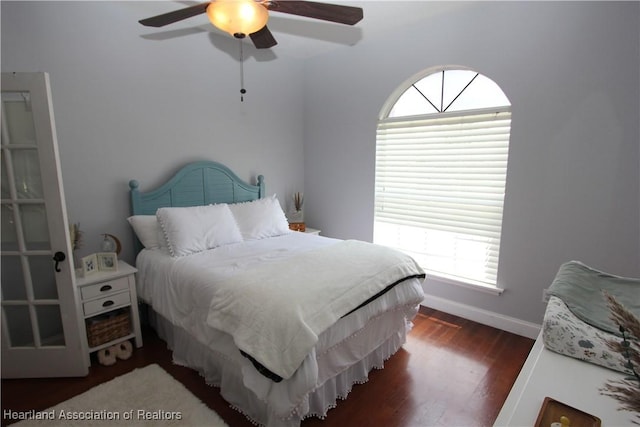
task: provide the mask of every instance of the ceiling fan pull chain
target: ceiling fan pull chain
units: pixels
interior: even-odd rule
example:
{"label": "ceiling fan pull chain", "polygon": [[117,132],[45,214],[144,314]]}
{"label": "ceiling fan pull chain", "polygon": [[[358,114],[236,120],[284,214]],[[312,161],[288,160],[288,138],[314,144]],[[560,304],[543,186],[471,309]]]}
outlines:
{"label": "ceiling fan pull chain", "polygon": [[242,39],[239,39],[240,47],[240,84],[241,102],[243,102],[243,98],[246,91],[244,87],[244,75],[243,64],[244,60],[243,55],[243,46]]}

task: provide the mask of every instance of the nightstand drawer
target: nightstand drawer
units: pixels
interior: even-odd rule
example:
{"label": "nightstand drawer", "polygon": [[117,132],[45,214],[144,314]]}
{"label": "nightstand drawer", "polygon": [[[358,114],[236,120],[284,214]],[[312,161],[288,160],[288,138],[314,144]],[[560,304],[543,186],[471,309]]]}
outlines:
{"label": "nightstand drawer", "polygon": [[86,286],[81,287],[81,295],[83,300],[86,300],[103,295],[107,295],[127,289],[129,286],[127,277],[123,277],[118,279],[113,280],[99,283],[94,285]]}
{"label": "nightstand drawer", "polygon": [[90,316],[97,313],[107,310],[111,310],[121,305],[128,304],[131,300],[129,291],[107,296],[99,299],[87,302],[83,304],[83,308],[85,316]]}

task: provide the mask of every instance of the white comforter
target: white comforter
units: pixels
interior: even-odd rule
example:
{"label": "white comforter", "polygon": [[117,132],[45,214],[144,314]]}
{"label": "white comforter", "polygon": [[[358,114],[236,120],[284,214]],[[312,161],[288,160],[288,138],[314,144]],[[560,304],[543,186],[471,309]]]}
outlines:
{"label": "white comforter", "polygon": [[[391,284],[409,278],[425,274],[413,259],[397,251],[380,246],[358,241],[344,241],[290,232],[285,236],[230,245],[184,257],[172,258],[155,252],[154,257],[168,258],[163,260],[170,285],[170,292],[158,293],[142,288],[139,293],[158,311],[175,324],[182,326],[190,311],[208,309],[207,325],[232,335],[236,345],[272,372],[285,379],[291,377],[318,340],[318,336],[340,318]],[[163,274],[155,266],[153,271],[141,271],[143,276]],[[167,298],[163,301],[154,301],[153,296]],[[139,281],[144,286],[149,280]]]}
{"label": "white comforter", "polygon": [[[351,240],[339,242],[323,248],[308,251],[284,261],[272,261],[253,268],[216,283],[207,321],[209,325],[232,335],[237,346],[257,360],[260,364],[284,379],[291,377],[317,342],[319,335],[346,314],[388,287],[406,279],[423,276],[424,272],[412,258],[395,250],[364,242]],[[209,275],[205,273],[199,280],[210,281]]]}

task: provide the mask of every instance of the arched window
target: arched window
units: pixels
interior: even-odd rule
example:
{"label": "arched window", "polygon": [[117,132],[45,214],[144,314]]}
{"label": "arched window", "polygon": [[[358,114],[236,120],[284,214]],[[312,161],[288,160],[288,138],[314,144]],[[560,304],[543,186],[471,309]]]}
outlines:
{"label": "arched window", "polygon": [[510,134],[511,106],[506,96],[496,83],[475,71],[460,69],[441,69],[421,75],[411,83],[398,89],[382,112],[377,128],[374,242],[399,249],[413,256],[430,274],[462,283],[498,289],[496,282]]}

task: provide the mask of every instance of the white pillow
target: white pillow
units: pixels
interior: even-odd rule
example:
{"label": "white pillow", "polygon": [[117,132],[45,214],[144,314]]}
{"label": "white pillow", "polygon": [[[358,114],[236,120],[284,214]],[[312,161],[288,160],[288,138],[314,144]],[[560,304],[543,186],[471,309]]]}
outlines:
{"label": "white pillow", "polygon": [[242,241],[242,236],[227,204],[218,204],[216,205],[185,207],[161,208],[155,213],[164,233],[169,250],[172,256],[177,257],[199,252],[228,244]]}
{"label": "white pillow", "polygon": [[160,247],[161,243],[159,240],[160,227],[157,219],[155,215],[135,215],[126,219],[132,227],[136,235],[145,248],[150,249],[154,249]]}
{"label": "white pillow", "polygon": [[285,215],[276,196],[270,197],[253,201],[229,205],[244,240],[253,240],[282,235],[290,232],[289,225]]}

